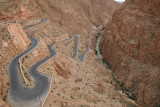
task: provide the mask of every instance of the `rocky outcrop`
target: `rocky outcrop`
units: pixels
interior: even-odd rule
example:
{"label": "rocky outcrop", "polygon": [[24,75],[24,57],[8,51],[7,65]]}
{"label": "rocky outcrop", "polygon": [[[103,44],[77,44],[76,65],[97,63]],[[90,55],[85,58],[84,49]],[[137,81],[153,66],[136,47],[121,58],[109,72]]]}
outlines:
{"label": "rocky outcrop", "polygon": [[11,14],[5,13],[1,13],[0,11],[0,21],[2,21],[10,19],[14,20],[21,19],[30,19],[34,17],[34,18],[38,16],[35,15],[25,7],[23,6],[22,6],[18,8],[17,7],[16,11]]}
{"label": "rocky outcrop", "polygon": [[[62,0],[57,1],[47,0],[40,0],[42,1],[35,0],[34,3],[33,3],[37,10],[37,11],[41,11],[43,15],[44,16],[54,23],[57,27],[61,27],[64,31],[67,31],[67,33],[75,35],[74,34],[84,35],[84,32],[90,32],[92,29],[93,25],[101,25],[107,22],[111,17],[111,15],[115,9],[119,7],[120,5],[119,3],[115,2],[112,0],[100,0],[102,1],[95,0],[97,1],[91,0],[78,0],[80,1],[70,0],[66,1]],[[96,14],[99,13],[98,15]],[[54,14],[51,14],[52,13]]]}
{"label": "rocky outcrop", "polygon": [[54,63],[55,67],[55,71],[61,76],[65,78],[68,78],[70,73],[69,69],[63,61],[59,60],[60,61],[55,60]]}
{"label": "rocky outcrop", "polygon": [[97,25],[102,25],[107,22],[109,21],[107,20],[111,18],[111,16],[115,10],[116,9],[121,5],[113,0],[100,0],[102,1],[96,0],[80,0],[76,2],[78,2],[78,4],[85,14],[85,15],[92,24]]}
{"label": "rocky outcrop", "polygon": [[15,24],[9,24],[7,28],[8,28],[9,33],[10,33],[12,38],[12,42],[16,47],[16,48],[20,47],[20,49],[25,50],[23,49],[27,49],[28,45],[31,43],[24,31],[20,24],[19,24],[13,23]]}
{"label": "rocky outcrop", "polygon": [[14,18],[10,15],[6,15],[0,12],[0,21],[3,20],[7,19],[11,19]]}
{"label": "rocky outcrop", "polygon": [[0,100],[0,107],[9,107],[9,105],[5,103],[5,102]]}
{"label": "rocky outcrop", "polygon": [[[12,1],[6,0],[2,3],[0,5],[0,21],[3,20],[13,19],[11,20],[20,19],[33,19],[43,17],[47,18],[53,22],[58,27],[60,27],[70,32],[77,32],[80,30],[85,30],[87,31],[91,29],[93,24],[94,25],[101,25],[105,23],[110,19],[112,14],[116,8],[117,8],[121,5],[120,4],[112,0],[100,0],[102,1],[94,0],[81,0],[77,1],[73,0],[66,1],[62,0],[57,1],[47,0],[28,0],[24,1],[16,0]],[[98,15],[96,14],[99,13]]]}
{"label": "rocky outcrop", "polygon": [[120,83],[124,83],[125,87],[129,89],[133,93],[136,95],[138,103],[146,107],[156,107],[160,105],[160,82],[159,84],[160,78],[160,35],[160,0],[127,0],[120,8],[119,10],[115,11],[110,22],[106,25],[106,29],[103,36],[101,40],[101,44],[102,52],[104,59],[109,62],[112,67],[112,69],[116,78]]}

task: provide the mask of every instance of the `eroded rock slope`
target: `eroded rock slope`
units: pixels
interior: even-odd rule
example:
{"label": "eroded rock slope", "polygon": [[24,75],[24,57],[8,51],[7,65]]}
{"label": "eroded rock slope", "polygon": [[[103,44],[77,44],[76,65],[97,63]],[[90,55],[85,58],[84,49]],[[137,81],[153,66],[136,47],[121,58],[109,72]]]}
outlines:
{"label": "eroded rock slope", "polygon": [[119,10],[115,11],[110,22],[106,25],[106,29],[103,36],[101,43],[102,52],[104,59],[110,63],[115,76],[117,80],[124,84],[125,87],[135,94],[137,98],[137,102],[146,107],[156,107],[160,105],[160,68],[160,10],[160,0],[126,0],[126,2],[121,6]]}

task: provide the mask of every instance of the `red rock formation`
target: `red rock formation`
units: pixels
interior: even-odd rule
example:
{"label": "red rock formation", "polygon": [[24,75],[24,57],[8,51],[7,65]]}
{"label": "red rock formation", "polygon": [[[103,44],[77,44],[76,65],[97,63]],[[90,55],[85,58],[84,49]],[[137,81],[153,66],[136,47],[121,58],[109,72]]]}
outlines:
{"label": "red rock formation", "polygon": [[115,10],[116,9],[121,5],[113,0],[79,0],[77,1],[78,3],[78,7],[79,5],[81,9],[82,8],[86,16],[92,24],[95,24],[102,25],[107,22],[109,21],[107,20],[111,18],[111,16]]}
{"label": "red rock formation", "polygon": [[13,20],[20,19],[28,19],[35,18],[38,16],[36,15],[35,15],[25,7],[23,6],[21,6],[14,11],[16,12],[11,13],[7,12],[9,13],[1,13],[0,11],[0,21],[11,19]]}
{"label": "red rock formation", "polygon": [[74,34],[82,34],[83,29],[88,32],[89,30],[89,33],[92,29],[93,25],[101,25],[105,23],[110,19],[112,14],[114,10],[120,6],[120,4],[111,0],[100,0],[102,1],[96,0],[77,0],[79,1],[73,0],[60,0],[56,1],[50,0],[39,0],[41,1],[35,0],[35,7],[39,8],[36,10],[41,10],[43,15],[55,24],[56,24],[65,30],[69,33]]}
{"label": "red rock formation", "polygon": [[12,42],[17,48],[20,47],[20,49],[25,50],[23,49],[27,49],[28,45],[31,43],[24,31],[20,24],[13,23],[15,24],[9,24],[7,28],[8,28],[9,33],[10,33],[12,38]]}
{"label": "red rock formation", "polygon": [[56,61],[54,61],[55,67],[55,71],[61,76],[65,78],[68,78],[70,73],[69,69],[64,62],[59,60],[59,61],[54,60]]}
{"label": "red rock formation", "polygon": [[123,82],[128,89],[132,92],[136,94],[137,102],[141,104],[146,107],[156,107],[160,105],[160,68],[160,11],[160,0],[127,0],[120,8],[119,10],[115,11],[112,17],[112,21],[111,21],[106,25],[106,29],[104,33],[103,38],[101,41],[101,46],[104,59],[108,61],[111,65],[115,76],[118,81]]}
{"label": "red rock formation", "polygon": [[4,14],[0,12],[0,22],[2,20],[11,19],[14,18],[10,15],[4,15]]}

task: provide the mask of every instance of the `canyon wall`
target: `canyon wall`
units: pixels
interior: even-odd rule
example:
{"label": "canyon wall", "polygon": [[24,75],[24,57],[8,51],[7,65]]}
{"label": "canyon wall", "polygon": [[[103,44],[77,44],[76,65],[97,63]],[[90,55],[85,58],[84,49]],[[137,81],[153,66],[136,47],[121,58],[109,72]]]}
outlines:
{"label": "canyon wall", "polygon": [[123,83],[126,88],[136,95],[138,103],[146,107],[159,107],[160,105],[160,48],[160,0],[126,0],[126,2],[122,4],[119,10],[115,11],[112,17],[112,20],[107,23],[105,31],[101,40],[100,47],[102,50],[103,58],[110,63],[116,79],[122,84]]}
{"label": "canyon wall", "polygon": [[96,0],[77,0],[79,1],[71,0],[44,0],[27,0],[23,1],[19,0],[10,1],[8,0],[4,0],[0,5],[1,6],[0,11],[0,22],[1,20],[5,20],[12,19],[10,20],[28,19],[32,19],[47,18],[57,27],[63,29],[63,30],[73,34],[79,33],[84,34],[84,32],[90,32],[93,26],[104,25],[111,17],[111,16],[115,9],[117,9],[120,5],[120,4],[112,0],[100,0],[102,1]]}

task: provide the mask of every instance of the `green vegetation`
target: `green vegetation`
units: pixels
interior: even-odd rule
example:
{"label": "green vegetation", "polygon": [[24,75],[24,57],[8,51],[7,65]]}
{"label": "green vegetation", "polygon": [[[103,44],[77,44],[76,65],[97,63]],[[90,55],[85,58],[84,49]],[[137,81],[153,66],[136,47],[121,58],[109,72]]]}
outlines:
{"label": "green vegetation", "polygon": [[23,72],[24,70],[23,65],[22,67]]}
{"label": "green vegetation", "polygon": [[6,101],[6,97],[8,96],[4,96],[3,99],[3,101]]}
{"label": "green vegetation", "polygon": [[81,107],[90,107],[87,105],[81,105]]}
{"label": "green vegetation", "polygon": [[98,36],[101,36],[101,31],[99,31],[98,34]]}
{"label": "green vegetation", "polygon": [[115,87],[115,91],[123,90],[122,91],[122,93],[126,94],[128,97],[129,98],[136,101],[137,99],[135,95],[136,94],[134,94],[129,91],[130,90],[125,87],[123,82],[120,84],[117,80],[116,83],[117,83]]}
{"label": "green vegetation", "polygon": [[119,90],[116,86],[114,90],[117,91]]}
{"label": "green vegetation", "polygon": [[130,90],[125,87],[123,81],[120,85],[120,87],[123,93],[125,93],[128,97],[129,98],[136,101],[137,99],[134,93],[129,92],[129,91]]}
{"label": "green vegetation", "polygon": [[105,63],[107,65],[107,69],[111,69],[111,65],[104,59],[102,60],[104,64]]}
{"label": "green vegetation", "polygon": [[29,45],[30,47],[32,45],[32,41]]}
{"label": "green vegetation", "polygon": [[25,56],[25,58],[28,58],[28,56]]}
{"label": "green vegetation", "polygon": [[24,76],[27,78],[30,83],[31,83],[31,81],[27,73],[25,72],[24,71]]}
{"label": "green vegetation", "polygon": [[137,99],[135,95],[136,94],[131,93],[131,95],[128,95],[128,99],[129,98],[136,101]]}
{"label": "green vegetation", "polygon": [[77,88],[80,90],[80,87]]}
{"label": "green vegetation", "polygon": [[96,54],[97,56],[98,52],[96,49]]}
{"label": "green vegetation", "polygon": [[100,36],[101,35],[97,35],[96,38],[97,41],[98,39]]}
{"label": "green vegetation", "polygon": [[3,33],[5,30],[5,28],[3,28],[2,31]]}
{"label": "green vegetation", "polygon": [[98,33],[96,37],[96,40],[103,34],[105,27],[103,27]]}
{"label": "green vegetation", "polygon": [[[115,89],[116,91],[121,90],[122,90],[122,92],[126,94],[128,97],[129,98],[133,100],[137,100],[136,96],[135,95],[135,94],[130,92],[129,89],[128,89],[125,87],[123,82],[120,84],[115,78],[112,72],[113,80],[114,80],[116,84]],[[103,27],[101,31],[99,31],[96,37],[96,40],[98,40],[98,39],[102,34],[105,28]],[[111,69],[111,65],[104,59],[102,60],[104,64],[105,63],[107,65],[107,69]],[[102,49],[100,49],[100,54],[102,54]],[[98,52],[96,49],[96,56]],[[82,107],[83,107],[83,106],[82,105]]]}
{"label": "green vegetation", "polygon": [[98,40],[98,38],[103,34],[101,32],[103,31],[99,31],[96,37],[96,40]]}
{"label": "green vegetation", "polygon": [[155,107],[160,107],[160,104],[159,106],[156,102]]}
{"label": "green vegetation", "polygon": [[22,65],[24,62],[24,57],[22,60]]}
{"label": "green vegetation", "polygon": [[102,49],[100,49],[100,54],[102,54]]}
{"label": "green vegetation", "polygon": [[74,99],[73,95],[72,97],[71,95],[70,98]]}
{"label": "green vegetation", "polygon": [[103,26],[102,31],[104,31],[105,27],[104,28]]}
{"label": "green vegetation", "polygon": [[57,93],[58,96],[61,96],[59,95],[61,94]]}

